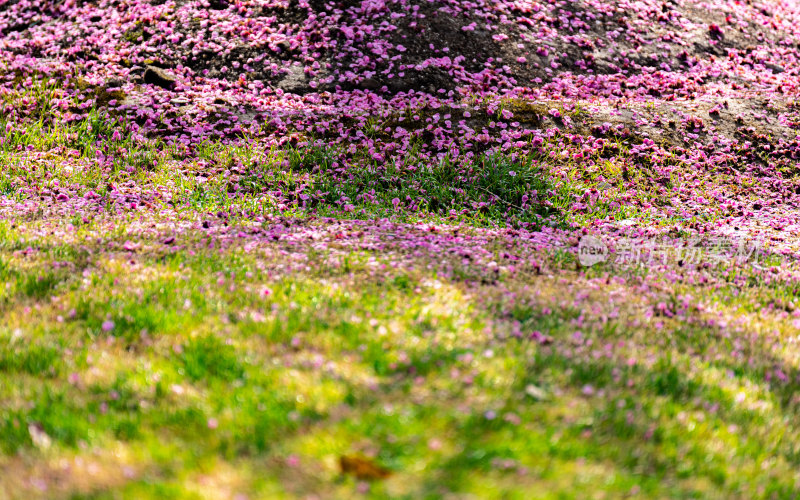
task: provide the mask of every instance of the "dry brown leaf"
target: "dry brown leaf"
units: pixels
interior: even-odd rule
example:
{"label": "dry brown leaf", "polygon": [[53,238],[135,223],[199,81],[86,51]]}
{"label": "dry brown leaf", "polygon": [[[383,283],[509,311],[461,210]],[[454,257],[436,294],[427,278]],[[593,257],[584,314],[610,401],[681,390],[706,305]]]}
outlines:
{"label": "dry brown leaf", "polygon": [[367,458],[355,456],[346,456],[342,455],[339,460],[342,474],[347,474],[352,475],[361,480],[373,480],[384,479],[388,477],[393,473],[389,470],[377,464],[373,461]]}

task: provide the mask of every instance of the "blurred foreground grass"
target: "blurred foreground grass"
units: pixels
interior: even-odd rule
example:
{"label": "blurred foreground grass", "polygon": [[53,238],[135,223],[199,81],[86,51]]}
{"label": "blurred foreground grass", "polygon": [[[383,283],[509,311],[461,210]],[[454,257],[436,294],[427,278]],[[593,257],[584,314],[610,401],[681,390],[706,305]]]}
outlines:
{"label": "blurred foreground grass", "polygon": [[[379,251],[354,251],[342,257],[309,259],[303,270],[287,272],[281,253],[239,245],[211,249],[205,236],[186,232],[166,251],[159,237],[120,231],[100,241],[90,227],[42,238],[44,221],[3,226],[0,244],[0,377],[0,489],[7,498],[353,498],[617,498],[794,498],[800,458],[796,330],[790,313],[795,286],[792,282],[692,284],[651,275],[608,267],[576,272],[574,264],[543,253],[549,272],[505,278],[486,270],[462,279],[440,277],[420,258],[418,265],[399,267]],[[731,268],[709,269],[709,277],[730,276]]]}

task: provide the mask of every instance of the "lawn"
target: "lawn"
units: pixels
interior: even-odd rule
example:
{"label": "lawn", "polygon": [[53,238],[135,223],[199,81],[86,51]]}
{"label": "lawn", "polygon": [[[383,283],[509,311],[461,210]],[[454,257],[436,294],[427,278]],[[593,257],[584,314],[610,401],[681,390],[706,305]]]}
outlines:
{"label": "lawn", "polygon": [[[262,190],[230,194],[223,176],[203,178],[190,169],[171,168],[173,152],[131,147],[120,163],[149,153],[158,158],[154,166],[131,175],[123,166],[99,171],[71,169],[66,155],[55,172],[38,166],[37,158],[81,143],[80,129],[99,125],[81,122],[63,136],[31,127],[4,151],[9,218],[0,224],[1,305],[0,366],[3,376],[0,421],[4,486],[13,499],[31,494],[54,498],[256,498],[355,495],[406,498],[461,496],[517,498],[610,496],[671,497],[791,497],[795,491],[798,433],[796,318],[797,271],[791,260],[760,248],[745,261],[714,253],[706,244],[687,266],[668,258],[612,259],[587,268],[578,264],[578,236],[560,218],[541,230],[487,228],[492,211],[457,222],[423,211],[391,217],[392,202],[373,208],[380,216],[351,218],[352,211],[307,214],[300,203],[283,215],[253,202]],[[292,166],[317,150],[265,151],[260,162],[251,149],[209,145],[217,165],[240,161],[245,182],[268,184],[297,177]],[[85,155],[127,146],[125,138],[93,142]],[[518,178],[537,173],[518,162],[520,174],[493,188],[511,194]],[[30,192],[48,193],[57,201],[46,209],[31,202]],[[454,184],[424,174],[415,179],[446,191]],[[498,175],[498,163],[480,162],[477,175]],[[322,168],[305,182],[325,182]]]}

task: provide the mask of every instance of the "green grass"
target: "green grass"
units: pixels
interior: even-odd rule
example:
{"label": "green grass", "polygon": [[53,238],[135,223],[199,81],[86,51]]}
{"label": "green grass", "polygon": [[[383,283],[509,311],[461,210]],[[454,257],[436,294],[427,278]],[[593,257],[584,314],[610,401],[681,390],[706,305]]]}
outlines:
{"label": "green grass", "polygon": [[[70,101],[67,106],[80,112],[80,118],[68,123],[54,121],[49,110],[52,102],[65,99],[63,89],[49,84],[37,83],[3,97],[8,104],[27,102],[34,111],[23,121],[0,114],[0,164],[0,194],[22,201],[29,186],[52,188],[58,183],[76,188],[78,197],[92,191],[103,194],[108,188],[133,181],[139,193],[169,192],[171,206],[194,212],[236,212],[366,219],[388,217],[409,221],[466,222],[475,226],[566,225],[572,222],[583,224],[595,218],[625,218],[623,171],[617,160],[604,159],[602,150],[594,161],[603,163],[597,168],[586,169],[583,163],[563,156],[566,136],[550,137],[537,154],[517,155],[513,150],[476,152],[468,162],[453,159],[449,154],[435,160],[422,156],[419,140],[410,146],[401,161],[377,162],[363,150],[350,151],[325,145],[310,134],[304,146],[263,149],[255,137],[244,137],[238,142],[211,140],[190,146],[168,144],[158,137],[145,138],[137,135],[120,118],[108,114],[99,98],[89,99],[96,90],[85,89],[86,99]],[[643,170],[630,171],[631,180],[646,199],[658,198]],[[573,211],[573,202],[598,185],[605,195],[585,210]],[[51,154],[50,160],[56,167],[37,162],[32,166],[25,158],[31,152]],[[625,144],[617,146],[622,158],[628,154]],[[384,128],[374,120],[366,122],[368,127]],[[228,179],[232,168],[236,175],[235,183]],[[276,199],[274,192],[290,194]],[[108,159],[108,165],[94,160]]]}
{"label": "green grass", "polygon": [[[168,194],[142,209],[107,206],[74,212],[40,211],[0,222],[0,491],[9,498],[104,499],[133,498],[393,498],[796,498],[800,441],[795,305],[799,285],[789,277],[729,262],[712,265],[697,275],[607,264],[579,270],[569,248],[542,248],[514,274],[451,253],[391,245],[388,237],[419,238],[419,233],[383,234],[380,242],[312,235],[326,225],[314,215],[344,219],[390,217],[396,222],[463,223],[479,227],[580,225],[597,218],[651,220],[659,215],[624,204],[627,181],[646,202],[660,198],[645,168],[633,169],[623,143],[613,145],[621,156],[587,164],[562,155],[564,137],[554,136],[536,155],[484,152],[466,163],[422,161],[413,147],[402,164],[376,164],[362,152],[346,153],[312,144],[299,148],[260,150],[257,142],[230,144],[209,141],[190,151],[126,134],[113,138],[120,124],[96,108],[72,124],[50,124],[46,111],[59,89],[38,86],[26,91],[37,111],[31,123],[17,124],[0,147],[0,193],[10,201],[28,201],[24,187],[74,186],[78,197],[129,183],[144,196],[156,189]],[[354,455],[391,472],[387,479],[365,480],[340,471],[339,459]],[[312,237],[296,240],[265,237],[279,223],[305,224]],[[584,210],[571,208],[590,188],[603,189],[604,199]],[[481,248],[504,267],[508,246],[503,239]],[[74,162],[101,154],[113,158],[107,167]],[[29,163],[24,155],[53,154],[47,162]],[[270,192],[298,194],[282,206]],[[769,254],[760,264],[794,266]],[[365,131],[378,135],[384,125],[374,118]],[[525,208],[523,197],[535,190],[542,196]],[[235,170],[235,187],[222,173]],[[256,222],[255,215],[286,217]]]}
{"label": "green grass", "polygon": [[[591,292],[581,305],[563,302],[587,289],[590,278],[574,272],[476,286],[424,270],[397,272],[391,280],[371,276],[368,257],[383,258],[378,254],[351,254],[348,269],[317,263],[304,273],[282,274],[279,262],[235,246],[225,251],[139,255],[136,274],[112,253],[86,264],[85,255],[99,249],[88,239],[65,246],[54,242],[27,257],[9,250],[32,242],[19,228],[3,242],[4,271],[14,284],[35,282],[55,255],[84,271],[61,278],[41,293],[8,293],[0,339],[0,371],[5,382],[0,390],[0,440],[7,465],[25,471],[47,457],[85,457],[112,449],[125,450],[98,463],[107,480],[68,477],[52,488],[65,498],[225,498],[224,492],[197,490],[199,477],[253,497],[301,496],[320,491],[335,497],[352,497],[359,481],[339,474],[337,460],[341,455],[366,454],[393,473],[387,480],[370,483],[366,497],[435,498],[447,494],[516,498],[638,494],[645,497],[791,497],[795,491],[794,473],[799,461],[795,372],[773,340],[748,337],[744,330],[728,338],[700,322],[705,313],[696,311],[683,318],[661,318],[665,325],[635,324],[641,302],[657,305],[635,293],[636,276],[625,270],[615,270],[631,284],[609,285],[608,291],[627,298],[615,319],[585,318],[585,311],[606,307],[603,290]],[[784,296],[784,287],[750,287],[726,302],[731,310]],[[751,310],[750,320],[783,333],[779,317]],[[766,380],[764,375],[780,367],[791,381]],[[544,345],[526,338],[535,330],[552,339]],[[747,342],[742,356],[731,355],[735,342]],[[698,293],[688,285],[680,285],[675,294]],[[732,298],[724,285],[715,294]],[[26,490],[9,483],[16,495]]]}

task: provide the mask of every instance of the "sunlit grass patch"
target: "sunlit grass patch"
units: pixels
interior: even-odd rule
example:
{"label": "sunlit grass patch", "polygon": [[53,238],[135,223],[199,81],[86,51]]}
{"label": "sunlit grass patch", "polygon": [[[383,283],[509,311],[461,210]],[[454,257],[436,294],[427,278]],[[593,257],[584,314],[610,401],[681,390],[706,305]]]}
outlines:
{"label": "sunlit grass patch", "polygon": [[[162,219],[130,216],[99,218],[67,231],[52,231],[45,220],[1,225],[0,261],[8,279],[0,334],[0,429],[3,459],[45,464],[51,456],[89,458],[97,450],[123,449],[128,473],[109,472],[110,481],[63,482],[63,498],[188,498],[205,493],[197,486],[208,480],[209,496],[292,497],[330,492],[333,496],[412,497],[455,495],[534,497],[544,489],[566,497],[603,491],[611,496],[702,497],[721,491],[732,496],[758,496],[761,490],[791,497],[800,431],[792,423],[798,414],[796,352],[792,331],[793,280],[780,277],[765,285],[759,269],[718,265],[703,269],[715,287],[672,274],[670,286],[658,286],[657,274],[675,271],[611,266],[577,270],[574,254],[565,249],[542,249],[540,272],[497,273],[481,264],[462,261],[460,272],[444,273],[442,263],[455,257],[364,246],[316,246],[318,241],[230,239],[190,218],[175,220],[185,230],[176,235]],[[369,482],[341,470],[341,457],[362,457],[389,477]],[[25,283],[50,273],[59,279],[39,292],[26,293]],[[202,215],[231,232],[263,226]],[[35,485],[14,483],[14,496],[38,495]],[[500,240],[483,248],[494,258],[501,258],[505,244]],[[56,493],[55,475],[41,478]]]}
{"label": "sunlit grass patch", "polygon": [[62,355],[64,345],[49,345],[16,335],[0,335],[0,372],[15,373],[26,373],[32,375],[40,375],[45,374],[55,378],[63,368]]}

